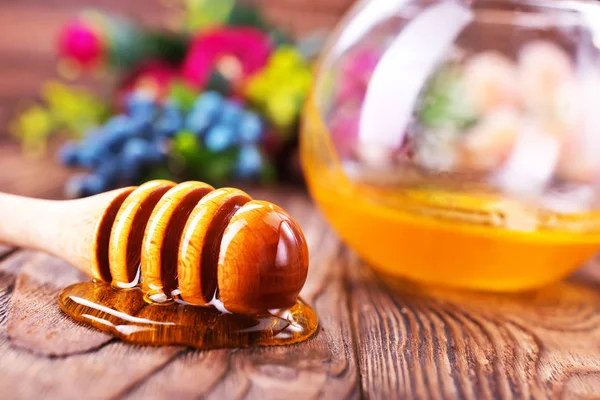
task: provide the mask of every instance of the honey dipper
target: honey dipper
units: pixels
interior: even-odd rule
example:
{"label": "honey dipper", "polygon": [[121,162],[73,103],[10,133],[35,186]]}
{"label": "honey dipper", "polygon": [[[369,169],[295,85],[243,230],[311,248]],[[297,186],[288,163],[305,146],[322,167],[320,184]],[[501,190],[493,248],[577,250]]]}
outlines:
{"label": "honey dipper", "polygon": [[140,285],[148,302],[164,302],[175,296],[187,303],[200,306],[211,304],[221,305],[229,312],[248,314],[292,306],[305,282],[308,268],[308,253],[306,241],[298,224],[283,209],[269,202],[254,200],[243,191],[232,188],[215,188],[202,182],[186,182],[179,184],[163,180],[154,180],[137,187],[124,188],[82,199],[56,201],[35,199],[0,193],[0,242],[15,246],[43,251],[63,259],[98,281],[110,282],[113,287],[124,289]]}

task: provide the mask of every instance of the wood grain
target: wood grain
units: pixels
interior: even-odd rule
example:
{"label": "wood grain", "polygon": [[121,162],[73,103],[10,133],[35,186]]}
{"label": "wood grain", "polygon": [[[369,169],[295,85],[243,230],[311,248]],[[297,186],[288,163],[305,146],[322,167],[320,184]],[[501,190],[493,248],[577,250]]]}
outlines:
{"label": "wood grain", "polygon": [[[26,310],[18,308],[25,304],[17,298],[27,297],[27,303],[45,307],[49,314],[56,314],[56,308],[49,306],[56,298],[60,289],[55,283],[60,283],[59,274],[53,274],[50,282],[39,282],[40,271],[54,261],[49,257],[20,251],[0,264],[0,371],[0,392],[8,398],[18,399],[38,398],[42,393],[47,398],[67,399],[87,397],[104,398],[117,396],[134,382],[150,374],[157,368],[171,360],[182,349],[169,347],[161,348],[138,348],[105,338],[95,341],[99,346],[90,348],[88,343],[80,343],[79,353],[73,344],[62,338],[63,334],[75,338],[79,334],[88,335],[88,340],[94,333],[86,333],[87,327],[74,324],[57,324],[57,319],[47,315],[41,321],[25,318]],[[27,335],[20,344],[28,347],[19,347],[7,336],[7,323],[11,326],[12,335]],[[39,323],[39,329],[28,330],[15,326],[20,323],[35,327]],[[15,290],[23,293],[12,296],[18,301],[8,301]],[[38,354],[45,352],[56,355],[51,358]],[[43,333],[56,332],[44,338]],[[40,341],[33,340],[30,335],[38,337]],[[68,331],[80,329],[78,333]],[[29,276],[28,270],[35,275]],[[35,282],[32,288],[29,282]],[[71,268],[63,264],[63,268]],[[54,268],[62,268],[55,264]]]}
{"label": "wood grain", "polygon": [[63,185],[69,173],[66,169],[57,164],[52,154],[40,159],[30,159],[23,157],[18,146],[16,144],[4,141],[0,139],[0,192],[7,192],[13,194],[48,199],[58,199],[64,197],[63,190]]}
{"label": "wood grain", "polygon": [[[549,398],[589,396],[600,396],[600,295],[598,284],[589,274],[534,292],[515,295],[501,295],[452,291],[439,288],[422,288],[406,282],[392,282],[377,276],[352,256],[347,256],[350,262],[352,308],[359,352],[363,391],[377,398],[399,397],[404,398]],[[597,270],[598,265],[590,265],[588,269]]]}
{"label": "wood grain", "polygon": [[[125,345],[102,334],[65,318],[54,304],[59,291],[66,284],[83,278],[66,264],[39,253],[17,252],[0,264],[1,299],[0,350],[0,368],[6,367],[5,358],[11,362],[10,379],[0,377],[0,389],[10,390],[14,398],[27,398],[43,390],[51,397],[68,396],[68,382],[86,381],[87,373],[100,381],[90,387],[77,387],[76,393],[135,398],[193,398],[441,398],[594,398],[600,396],[600,269],[594,262],[567,281],[539,291],[515,295],[499,295],[450,291],[437,288],[424,288],[403,282],[395,283],[376,275],[343,247],[305,195],[295,190],[247,190],[252,196],[279,203],[300,222],[308,241],[311,268],[302,295],[319,313],[321,328],[315,336],[302,344],[287,347],[201,352],[180,348],[148,348]],[[9,388],[17,379],[21,384]]]}
{"label": "wood grain", "polygon": [[79,324],[75,323],[62,313],[56,305],[57,294],[62,288],[87,278],[74,268],[55,258],[39,253],[27,253],[26,259],[21,267],[21,272],[17,277],[11,301],[10,312],[7,324],[7,331],[13,345],[23,348],[40,355],[57,356],[63,357],[69,355],[87,352],[100,347],[111,340],[111,336],[96,330],[88,329]]}

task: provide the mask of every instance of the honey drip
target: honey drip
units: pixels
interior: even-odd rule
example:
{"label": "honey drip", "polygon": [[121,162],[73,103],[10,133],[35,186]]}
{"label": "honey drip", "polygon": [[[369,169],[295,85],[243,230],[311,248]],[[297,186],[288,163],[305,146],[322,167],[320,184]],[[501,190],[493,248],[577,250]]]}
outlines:
{"label": "honey drip", "polygon": [[148,303],[139,287],[128,289],[114,289],[110,284],[101,282],[86,282],[73,285],[64,289],[59,298],[59,306],[70,317],[100,330],[108,332],[127,342],[146,345],[183,345],[201,349],[232,348],[285,345],[297,343],[307,339],[317,330],[318,319],[314,310],[299,299],[296,304],[289,308],[250,315],[230,313],[224,313],[212,307],[200,307],[174,301],[161,305]]}

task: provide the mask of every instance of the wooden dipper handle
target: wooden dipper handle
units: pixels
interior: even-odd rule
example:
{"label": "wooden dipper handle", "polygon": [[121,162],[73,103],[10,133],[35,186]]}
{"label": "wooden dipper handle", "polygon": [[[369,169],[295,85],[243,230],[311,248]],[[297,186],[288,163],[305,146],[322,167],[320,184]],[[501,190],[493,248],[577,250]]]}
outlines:
{"label": "wooden dipper handle", "polygon": [[216,189],[202,182],[185,182],[178,185],[169,181],[155,180],[136,187],[124,188],[83,199],[64,201],[38,200],[0,193],[0,242],[44,251],[66,260],[96,280],[110,282],[114,287],[124,289],[140,285],[147,299],[154,302],[164,302],[176,296],[193,305],[221,305],[230,312],[255,313],[293,305],[306,279],[308,268],[308,252],[305,238],[299,226],[283,209],[269,202],[254,200],[243,191],[231,188]]}

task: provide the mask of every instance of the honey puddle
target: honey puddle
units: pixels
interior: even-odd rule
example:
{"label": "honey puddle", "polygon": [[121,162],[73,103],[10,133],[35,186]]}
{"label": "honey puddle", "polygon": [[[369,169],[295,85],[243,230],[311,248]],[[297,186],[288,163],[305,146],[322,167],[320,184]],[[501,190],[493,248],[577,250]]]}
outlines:
{"label": "honey puddle", "polygon": [[68,315],[76,320],[110,333],[127,342],[148,345],[184,345],[200,349],[287,345],[307,340],[317,329],[318,319],[314,310],[300,300],[292,308],[255,315],[223,313],[214,308],[194,306],[176,302],[164,305],[150,304],[144,300],[142,290],[138,288],[128,289],[114,289],[108,283],[85,282],[66,287],[59,297],[59,306]]}

